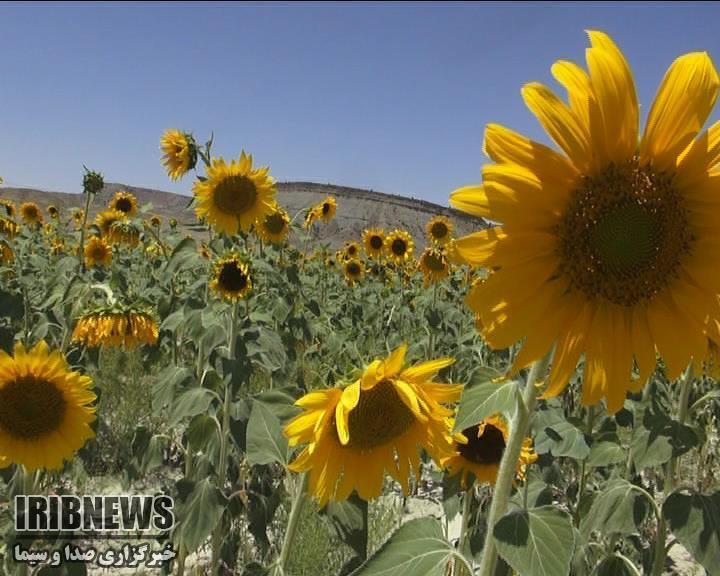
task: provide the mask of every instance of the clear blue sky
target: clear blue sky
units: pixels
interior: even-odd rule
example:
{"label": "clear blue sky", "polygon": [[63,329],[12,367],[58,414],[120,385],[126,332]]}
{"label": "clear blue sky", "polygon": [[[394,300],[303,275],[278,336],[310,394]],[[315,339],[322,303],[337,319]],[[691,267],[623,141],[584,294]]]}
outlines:
{"label": "clear blue sky", "polygon": [[664,71],[677,55],[704,49],[720,64],[719,5],[551,3],[539,6],[523,4],[433,5],[384,4],[340,6],[328,3],[295,5],[166,4],[150,5],[0,5],[0,173],[8,184],[77,192],[83,164],[103,172],[108,181],[189,193],[193,179],[170,183],[159,162],[159,136],[168,126],[191,130],[200,140],[215,131],[217,155],[236,156],[244,146],[280,180],[307,180],[368,188],[445,203],[452,189],[479,180],[483,126],[496,121],[544,141],[544,136],[520,98],[520,86],[529,81],[553,82],[548,69],[560,57],[584,63],[585,28],[609,31],[625,52],[633,68],[643,109],[647,111]]}

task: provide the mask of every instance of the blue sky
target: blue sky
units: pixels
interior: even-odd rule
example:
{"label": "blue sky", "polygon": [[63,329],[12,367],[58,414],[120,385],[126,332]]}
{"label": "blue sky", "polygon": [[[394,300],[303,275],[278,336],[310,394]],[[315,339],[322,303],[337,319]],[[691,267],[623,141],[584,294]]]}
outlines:
{"label": "blue sky", "polygon": [[450,191],[479,180],[483,126],[497,121],[543,141],[547,140],[520,98],[520,87],[531,80],[554,84],[549,72],[552,62],[561,58],[584,62],[585,28],[607,30],[624,50],[634,71],[642,108],[647,111],[664,72],[675,57],[688,51],[705,50],[720,64],[720,37],[717,33],[719,5],[689,4],[617,4],[584,2],[580,4],[354,4],[118,4],[112,5],[0,4],[0,173],[8,184],[78,192],[83,164],[103,172],[106,180],[190,194],[192,178],[171,184],[159,163],[159,136],[166,127],[189,129],[202,141],[214,130],[217,154],[232,158],[245,148],[279,180],[306,180],[375,189],[446,204]]}

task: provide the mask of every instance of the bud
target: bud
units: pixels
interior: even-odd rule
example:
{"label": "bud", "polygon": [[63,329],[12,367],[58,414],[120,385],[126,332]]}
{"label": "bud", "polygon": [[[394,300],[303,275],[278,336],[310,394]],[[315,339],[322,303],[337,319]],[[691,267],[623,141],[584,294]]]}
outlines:
{"label": "bud", "polygon": [[104,186],[104,182],[102,174],[88,169],[84,166],[85,172],[83,179],[83,192],[87,194],[92,194],[94,195],[100,192]]}

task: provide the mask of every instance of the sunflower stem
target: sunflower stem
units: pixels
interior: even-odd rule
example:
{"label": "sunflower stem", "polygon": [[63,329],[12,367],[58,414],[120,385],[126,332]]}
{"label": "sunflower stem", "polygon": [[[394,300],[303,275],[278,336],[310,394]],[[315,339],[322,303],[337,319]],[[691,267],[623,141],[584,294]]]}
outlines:
{"label": "sunflower stem", "polygon": [[81,273],[85,273],[84,254],[84,247],[86,227],[91,200],[94,195],[95,194],[85,191],[86,198],[83,219],[80,231],[80,241],[78,250],[79,268]]}
{"label": "sunflower stem", "polygon": [[[465,556],[466,544],[468,533],[468,528],[470,517],[470,512],[474,494],[474,485],[466,490],[463,502],[461,525],[461,530],[458,543],[458,550],[461,555]],[[464,570],[458,570],[461,565],[456,564],[456,570],[455,574],[459,576],[463,574]],[[472,571],[467,575],[472,576]]]}
{"label": "sunflower stem", "polygon": [[[654,576],[661,576],[664,568],[666,553],[665,544],[667,536],[667,521],[662,513],[658,520],[656,540],[651,574]],[[680,392],[678,411],[678,421],[682,426],[687,419],[689,404],[689,397],[694,377],[693,366],[692,361],[688,366],[682,378]],[[665,499],[672,493],[675,487],[675,478],[677,470],[678,461],[678,457],[673,456],[667,464],[665,470],[664,486],[663,490]]]}
{"label": "sunflower stem", "polygon": [[291,551],[294,538],[295,538],[302,510],[306,499],[305,495],[308,483],[308,473],[303,473],[297,482],[296,491],[293,499],[289,515],[287,528],[278,560],[276,565],[281,576],[285,574],[287,560]]}
{"label": "sunflower stem", "polygon": [[493,533],[493,529],[505,512],[516,472],[517,463],[521,452],[523,442],[529,429],[530,419],[537,400],[537,391],[536,382],[540,376],[544,374],[550,358],[550,353],[537,361],[530,368],[522,394],[517,394],[517,405],[510,432],[500,465],[496,481],[487,523],[487,528],[482,559],[479,572],[479,576],[492,576],[495,568],[497,555]]}

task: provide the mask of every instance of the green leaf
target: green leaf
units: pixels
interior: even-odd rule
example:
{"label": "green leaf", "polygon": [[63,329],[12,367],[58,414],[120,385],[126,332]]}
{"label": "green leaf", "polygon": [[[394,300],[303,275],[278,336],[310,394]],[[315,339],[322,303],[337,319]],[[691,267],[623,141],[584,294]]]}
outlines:
{"label": "green leaf", "polygon": [[222,495],[218,489],[208,477],[196,484],[186,503],[182,506],[180,512],[181,516],[180,533],[181,540],[189,552],[196,550],[207,538],[212,532],[220,520],[225,508]]}
{"label": "green leaf", "polygon": [[350,576],[442,576],[446,574],[448,561],[454,550],[452,546],[444,537],[440,523],[435,518],[420,518],[408,522],[396,531],[390,538],[369,560],[356,570]]}
{"label": "green leaf", "polygon": [[190,417],[207,412],[215,396],[211,390],[200,387],[194,387],[185,391],[176,401],[172,416],[169,423],[172,426],[177,425],[183,418]]}
{"label": "green leaf", "polygon": [[553,410],[545,410],[537,413],[536,420],[534,426],[537,430],[535,441],[535,449],[538,454],[544,454],[550,452],[556,457],[566,456],[581,460],[587,458],[590,452],[583,433],[575,426],[566,420],[562,414]]}
{"label": "green leaf", "polygon": [[616,555],[611,555],[601,561],[600,563],[593,572],[593,576],[635,576],[640,574],[639,570],[632,564],[629,565],[629,560],[623,557]]}
{"label": "green leaf", "polygon": [[694,494],[683,494],[679,492],[675,492],[669,495],[663,506],[663,514],[668,520],[670,529],[680,542],[707,571],[712,576],[720,575],[720,492],[716,492],[710,495]]}
{"label": "green leaf", "polygon": [[680,456],[699,444],[699,437],[695,430],[672,419],[663,414],[654,412],[650,409],[639,407],[635,416],[636,423],[631,444],[632,457],[635,465],[638,470],[663,464],[672,458]]}
{"label": "green leaf", "polygon": [[502,517],[494,527],[493,534],[499,554],[517,573],[529,576],[565,576],[569,574],[571,561],[575,547],[576,535],[570,516],[566,512],[551,506],[546,506],[527,510],[515,510]]}
{"label": "green leaf", "polygon": [[497,413],[512,413],[515,407],[519,384],[515,381],[510,380],[499,383],[491,381],[485,381],[465,388],[461,398],[455,424],[455,431],[460,431],[479,423],[485,418]]}
{"label": "green leaf", "polygon": [[646,496],[633,485],[625,479],[616,479],[609,482],[600,492],[595,499],[589,511],[583,518],[581,524],[581,532],[586,536],[596,530],[606,534],[616,533],[625,534],[637,533],[640,525],[646,518],[650,505]]}
{"label": "green leaf", "polygon": [[255,401],[252,407],[247,430],[247,460],[250,465],[267,464],[275,462],[286,464],[288,459],[288,442],[282,431],[281,421],[263,402]]}
{"label": "green leaf", "polygon": [[164,276],[168,277],[175,274],[181,270],[189,268],[195,265],[202,259],[198,252],[196,243],[193,238],[185,238],[178,243],[173,252],[165,269]]}
{"label": "green leaf", "polygon": [[213,453],[217,452],[219,448],[218,428],[215,418],[203,413],[193,417],[187,431],[187,436],[189,447],[193,450]]}
{"label": "green leaf", "polygon": [[626,461],[627,457],[626,449],[621,446],[618,442],[611,440],[606,440],[600,439],[591,446],[589,455],[587,461],[587,465],[593,467],[603,467]]}
{"label": "green leaf", "polygon": [[364,561],[367,555],[368,537],[367,514],[369,504],[354,493],[348,500],[340,502],[329,502],[322,512],[330,527],[341,540],[352,548],[359,557]]}

